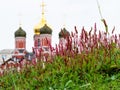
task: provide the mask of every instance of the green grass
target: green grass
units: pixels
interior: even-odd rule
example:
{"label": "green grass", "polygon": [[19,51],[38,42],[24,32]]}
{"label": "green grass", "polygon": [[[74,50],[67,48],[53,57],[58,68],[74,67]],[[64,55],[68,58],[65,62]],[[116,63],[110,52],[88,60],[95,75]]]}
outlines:
{"label": "green grass", "polygon": [[[102,49],[99,49],[95,51],[95,52],[99,52],[99,54],[96,54],[93,52],[86,55],[86,54],[79,54],[74,57],[75,58],[69,57],[60,57],[58,56],[54,58],[54,62],[52,63],[45,63],[45,69],[42,68],[42,62],[38,62],[36,66],[27,67],[27,68],[22,70],[20,73],[16,72],[12,73],[13,72],[3,75],[5,76],[0,77],[0,89],[5,90],[102,90],[106,89],[111,90],[119,90],[120,86],[120,80],[119,65],[120,59],[119,50],[115,50],[110,53],[113,53],[117,55],[113,55],[116,59],[116,63],[112,62],[114,61],[109,62],[111,57],[107,56],[103,58],[102,58],[104,54],[102,53],[104,53]],[[85,57],[83,59],[83,55]],[[103,61],[102,63],[102,59],[104,59]],[[82,61],[82,65],[81,63]]]}

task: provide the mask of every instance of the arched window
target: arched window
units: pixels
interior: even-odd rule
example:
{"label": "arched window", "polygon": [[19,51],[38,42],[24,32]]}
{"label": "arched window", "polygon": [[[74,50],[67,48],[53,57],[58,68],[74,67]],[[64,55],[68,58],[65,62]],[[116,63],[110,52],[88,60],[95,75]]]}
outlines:
{"label": "arched window", "polygon": [[40,39],[38,39],[38,47],[40,47]]}

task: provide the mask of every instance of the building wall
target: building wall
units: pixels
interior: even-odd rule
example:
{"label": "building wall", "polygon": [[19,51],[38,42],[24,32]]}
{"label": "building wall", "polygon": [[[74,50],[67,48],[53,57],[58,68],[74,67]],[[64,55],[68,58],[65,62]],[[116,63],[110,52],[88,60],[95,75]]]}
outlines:
{"label": "building wall", "polygon": [[50,45],[52,41],[51,36],[51,34],[41,34],[40,36],[41,46],[49,46]]}
{"label": "building wall", "polygon": [[39,45],[40,35],[34,35],[34,47],[37,48],[38,48]]}
{"label": "building wall", "polygon": [[35,53],[36,57],[39,57],[40,53],[41,50],[41,54],[50,54],[51,52],[50,51],[50,47],[49,47],[51,44],[52,39],[51,38],[51,34],[42,34],[38,35],[34,35],[34,45],[33,49],[34,51],[33,52]]}
{"label": "building wall", "polygon": [[64,49],[66,46],[67,40],[64,38],[59,38],[59,45],[63,46]]}
{"label": "building wall", "polygon": [[25,50],[26,46],[26,38],[24,37],[16,37],[15,40],[15,48],[24,48]]}

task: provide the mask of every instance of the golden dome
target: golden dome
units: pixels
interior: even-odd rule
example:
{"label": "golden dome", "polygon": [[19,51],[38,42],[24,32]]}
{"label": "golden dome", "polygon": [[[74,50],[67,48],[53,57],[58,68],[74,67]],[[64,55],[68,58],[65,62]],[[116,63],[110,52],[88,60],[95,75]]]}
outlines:
{"label": "golden dome", "polygon": [[40,28],[41,28],[46,24],[47,24],[45,17],[44,13],[45,15],[44,10],[45,5],[43,1],[42,2],[41,6],[42,8],[42,16],[41,20],[34,28],[34,33],[36,34],[40,34]]}
{"label": "golden dome", "polygon": [[34,28],[34,33],[36,34],[40,34],[40,28],[41,28],[47,23],[44,17],[43,16],[41,20]]}

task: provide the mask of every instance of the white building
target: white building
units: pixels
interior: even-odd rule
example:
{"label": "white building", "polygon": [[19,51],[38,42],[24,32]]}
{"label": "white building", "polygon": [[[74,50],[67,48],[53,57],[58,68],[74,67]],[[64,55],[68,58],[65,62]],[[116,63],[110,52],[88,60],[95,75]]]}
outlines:
{"label": "white building", "polygon": [[4,63],[3,62],[3,61],[7,61],[8,59],[12,58],[12,57],[14,50],[15,49],[2,49],[4,50],[0,50],[0,64]]}

